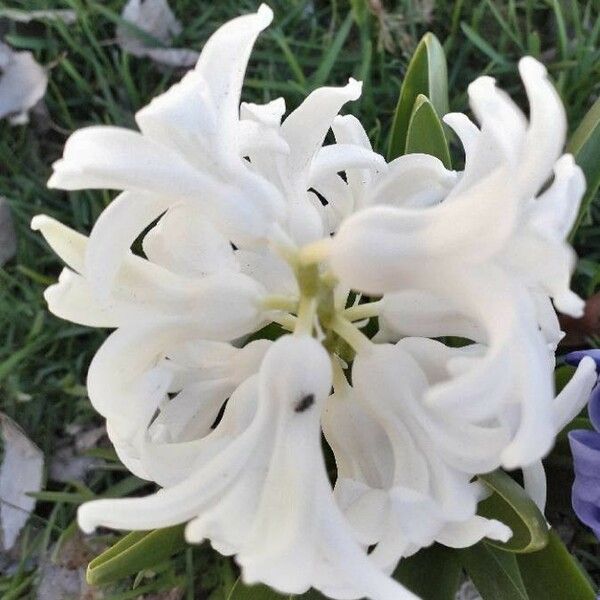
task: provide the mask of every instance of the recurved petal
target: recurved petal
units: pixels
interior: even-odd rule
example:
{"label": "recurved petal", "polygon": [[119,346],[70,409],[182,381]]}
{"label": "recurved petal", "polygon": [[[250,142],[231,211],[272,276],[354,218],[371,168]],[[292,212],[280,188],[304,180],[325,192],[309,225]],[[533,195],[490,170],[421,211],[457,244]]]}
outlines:
{"label": "recurved petal", "polygon": [[442,530],[436,535],[436,541],[446,546],[453,548],[461,548],[470,547],[484,538],[487,538],[499,541],[506,542],[512,537],[512,533],[511,529],[499,521],[492,519],[487,519],[476,515],[467,521],[463,522],[454,522],[446,524]]}
{"label": "recurved petal", "polygon": [[306,177],[313,157],[322,144],[329,129],[335,117],[343,105],[348,101],[355,100],[360,96],[362,84],[352,79],[347,85],[339,88],[329,87],[320,88],[314,91],[305,99],[301,105],[288,116],[282,124],[281,131],[284,138],[290,146],[291,152],[288,158],[288,166],[292,174]]}
{"label": "recurved petal", "polygon": [[237,125],[239,117],[240,94],[248,60],[253,46],[259,34],[271,23],[273,16],[272,10],[265,4],[261,4],[257,12],[241,16],[231,20],[217,30],[205,44],[195,69],[208,84],[211,98],[217,110],[216,118],[219,136],[223,138],[223,146],[234,153],[237,149]]}
{"label": "recurved petal", "polygon": [[428,291],[415,289],[409,289],[385,294],[382,299],[382,306],[379,318],[388,329],[396,335],[398,340],[401,336],[419,336],[428,337],[457,336],[480,342],[485,341],[485,334],[480,325],[461,312],[460,307],[454,305],[445,298]]}
{"label": "recurved petal", "polygon": [[87,242],[87,237],[64,225],[55,219],[46,215],[41,214],[34,217],[31,222],[31,226],[32,230],[40,232],[52,249],[70,268],[79,273],[84,273],[84,260]]}
{"label": "recurved petal", "polygon": [[446,262],[461,263],[465,265],[483,262],[503,248],[516,226],[518,211],[518,201],[511,193],[507,173],[500,169],[472,186],[458,197],[435,206],[419,210],[392,206],[373,206],[354,214],[343,222],[331,245],[329,260],[334,272],[345,285],[369,294],[381,294],[405,288],[407,277],[416,270],[415,265],[423,272],[439,267]]}
{"label": "recurved petal", "polygon": [[463,147],[465,155],[465,170],[470,168],[469,163],[477,158],[475,156],[480,130],[464,113],[448,113],[443,116],[443,120],[458,136]]}
{"label": "recurved petal", "polygon": [[457,173],[446,169],[440,160],[432,156],[424,154],[409,154],[399,157],[390,163],[386,172],[375,180],[374,184],[369,188],[366,200],[367,205],[387,205],[408,208],[423,208],[437,204],[445,198],[457,182]]}
{"label": "recurved petal", "polygon": [[[359,120],[352,115],[339,115],[333,120],[332,127],[337,144],[353,144],[361,147],[367,150],[373,150],[367,134]],[[357,207],[362,207],[364,203],[366,190],[373,177],[376,173],[377,169],[364,169],[348,169],[346,172],[346,178],[350,189],[354,198],[354,202]]]}
{"label": "recurved petal", "polygon": [[194,277],[204,277],[212,273],[235,272],[239,269],[231,243],[203,213],[195,204],[183,203],[171,207],[157,224],[145,237],[143,243],[144,252],[149,260],[183,276]]}
{"label": "recurved petal", "polygon": [[164,146],[187,157],[196,167],[209,168],[213,161],[211,154],[215,152],[219,141],[217,125],[217,109],[211,96],[209,84],[198,70],[194,70],[187,73],[180,82],[175,84],[165,92],[153,98],[149,104],[136,113],[136,121],[143,135]]}
{"label": "recurved petal", "polygon": [[197,170],[178,154],[135,131],[111,126],[91,126],[77,131],[70,136],[64,148],[63,158],[53,164],[54,172],[48,182],[49,187],[71,190],[93,188],[145,191],[172,197],[197,197],[201,194],[223,196],[223,190],[213,178]]}
{"label": "recurved petal", "polygon": [[567,124],[565,111],[558,93],[548,77],[546,69],[541,63],[531,57],[523,57],[519,63],[519,70],[529,101],[529,124],[522,151],[518,172],[518,186],[523,197],[527,198],[535,195],[550,175],[554,164],[560,155],[565,142]]}
{"label": "recurved petal", "polygon": [[[115,127],[95,126],[78,130],[67,141],[62,159],[54,163],[54,171],[47,186],[71,190],[90,188],[116,189],[147,193],[172,199],[173,204],[182,200],[195,202],[199,209],[222,228],[233,241],[261,238],[265,236],[282,210],[281,200],[269,184],[248,171],[239,157],[227,181],[223,178],[219,179],[211,172],[197,168],[180,154],[136,132]],[[239,186],[241,180],[245,183],[243,190]]]}
{"label": "recurved petal", "polygon": [[541,235],[551,240],[564,241],[571,229],[577,216],[581,200],[586,188],[585,179],[581,168],[575,164],[572,154],[565,154],[558,159],[554,166],[554,180],[547,190],[542,193],[538,198],[530,203],[528,212],[529,224]]}
{"label": "recurved petal", "polygon": [[344,144],[339,143],[327,145],[321,148],[317,151],[310,166],[309,183],[316,181],[328,175],[337,173],[341,171],[356,169],[371,169],[383,171],[386,167],[385,161],[383,157],[370,150],[354,144]]}
{"label": "recurved petal", "polygon": [[123,192],[112,201],[96,221],[89,237],[85,254],[85,274],[92,287],[103,299],[107,299],[116,276],[134,241],[147,226],[158,217],[172,204],[172,199],[143,193]]}
{"label": "recurved petal", "polygon": [[554,423],[557,434],[579,414],[590,398],[592,391],[597,379],[595,362],[591,357],[585,356],[579,363],[576,371],[569,381],[561,391],[555,398],[552,406]]}

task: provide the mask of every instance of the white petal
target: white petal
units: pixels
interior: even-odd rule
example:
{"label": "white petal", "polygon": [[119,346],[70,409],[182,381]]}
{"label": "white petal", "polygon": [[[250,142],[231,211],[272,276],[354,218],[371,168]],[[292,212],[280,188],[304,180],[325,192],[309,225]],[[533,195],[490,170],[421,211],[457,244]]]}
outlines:
{"label": "white petal", "polygon": [[84,259],[87,241],[87,237],[69,228],[58,221],[45,215],[37,215],[32,219],[31,224],[32,230],[41,232],[47,242],[55,253],[71,268],[79,273],[84,272]]}
{"label": "white petal", "polygon": [[257,12],[232,19],[216,31],[205,44],[195,70],[201,75],[208,84],[214,105],[218,110],[216,117],[219,136],[223,137],[223,143],[232,145],[236,141],[237,123],[239,116],[240,95],[247,63],[253,46],[259,33],[271,23],[273,16],[272,10],[265,4],[261,4]]}
{"label": "white petal", "polygon": [[501,154],[500,159],[509,161],[520,168],[521,166],[515,164],[518,158],[518,154],[525,135],[527,122],[522,112],[506,92],[496,87],[494,78],[483,76],[477,79],[469,85],[468,93],[471,106],[481,126],[482,136],[491,136],[498,145],[498,149]]}
{"label": "white petal", "polygon": [[586,188],[585,178],[579,166],[574,163],[573,155],[565,154],[554,164],[554,180],[548,189],[541,194],[530,206],[531,210],[530,225],[536,229],[540,234],[550,239],[564,240],[570,231],[578,214],[580,203]]}
{"label": "white petal", "polygon": [[256,250],[238,250],[235,252],[236,258],[240,266],[241,272],[251,277],[264,286],[266,290],[273,294],[280,294],[292,296],[298,296],[299,292],[297,282],[294,274],[289,264],[281,258],[274,252],[268,249],[257,248]]}
{"label": "white petal", "polygon": [[355,100],[360,96],[362,84],[352,79],[345,87],[340,88],[326,87],[315,90],[304,100],[302,104],[287,117],[281,128],[282,135],[289,144],[291,151],[288,161],[289,168],[292,173],[300,175],[307,173],[312,159],[323,141],[335,117],[343,105],[348,101]]}
{"label": "white petal", "polygon": [[567,126],[565,112],[559,94],[549,80],[545,67],[540,63],[531,57],[523,57],[519,63],[519,69],[527,94],[530,108],[529,125],[523,148],[522,162],[519,166],[520,179],[519,183],[524,197],[530,197],[536,194],[549,176],[553,166],[560,155],[565,139]]}
{"label": "white petal", "polygon": [[436,540],[443,545],[453,548],[462,548],[469,547],[473,545],[484,538],[507,542],[512,536],[512,531],[504,524],[496,520],[488,519],[475,515],[468,521],[464,522],[448,523],[441,532],[437,535]]}
{"label": "white petal", "polygon": [[285,99],[280,97],[265,104],[260,104],[242,102],[240,109],[240,116],[242,120],[251,120],[276,129],[280,128],[281,120],[286,110]]}
{"label": "white petal", "polygon": [[198,71],[194,70],[187,73],[182,80],[160,95],[153,98],[151,102],[135,114],[136,121],[144,136],[187,157],[197,168],[210,168],[215,161],[211,155],[215,150],[211,143],[218,143],[218,137],[216,107],[210,93],[209,84]]}
{"label": "white petal", "polygon": [[395,334],[397,339],[401,336],[415,336],[436,337],[452,335],[462,337],[475,341],[483,341],[486,337],[480,326],[466,315],[460,311],[459,307],[453,305],[447,299],[424,290],[409,289],[383,295],[382,307],[379,317],[386,327]]}
{"label": "white petal", "polygon": [[[358,119],[352,115],[336,116],[331,126],[338,144],[353,144],[361,147],[367,150],[372,150],[369,139],[362,125]],[[346,174],[348,185],[352,192],[357,206],[363,205],[366,188],[371,181],[377,170],[365,169],[347,169]]]}
{"label": "white petal", "polygon": [[349,169],[368,168],[379,169],[383,170],[386,166],[383,157],[370,150],[354,144],[342,144],[338,143],[325,146],[319,149],[315,155],[310,167],[309,182],[316,181],[328,175]]}
{"label": "white petal", "polygon": [[413,265],[418,264],[420,269],[439,268],[441,263],[450,259],[467,263],[482,262],[503,247],[515,226],[518,205],[516,196],[498,194],[498,187],[509,187],[504,171],[500,170],[471,187],[451,202],[445,202],[430,208],[420,210],[387,206],[375,206],[355,213],[342,224],[331,246],[330,262],[334,272],[345,285],[369,294],[380,294],[405,288],[407,276],[415,270]]}
{"label": "white petal", "polygon": [[278,129],[267,127],[255,121],[247,120],[242,120],[239,124],[239,153],[243,156],[249,156],[251,160],[255,153],[266,152],[286,155],[290,153],[290,149],[287,143],[281,136]]}
{"label": "white petal", "polygon": [[179,204],[168,210],[158,223],[145,237],[143,243],[144,252],[150,261],[154,262],[178,274],[191,277],[202,277],[214,273],[239,270],[231,244],[202,213],[195,204]]}
{"label": "white petal", "polygon": [[547,489],[546,474],[541,460],[533,463],[527,466],[522,469],[524,486],[526,492],[543,514],[545,512]]}
{"label": "white petal", "polygon": [[465,154],[465,160],[467,166],[475,157],[476,146],[480,133],[479,128],[465,115],[461,113],[448,113],[443,116],[443,121],[452,128],[459,138],[463,147]]}
{"label": "white petal", "polygon": [[556,433],[560,432],[564,427],[574,419],[585,406],[589,399],[597,378],[595,364],[591,357],[584,357],[577,366],[577,369],[569,381],[556,397],[552,406],[553,420]]}
{"label": "white petal", "polygon": [[369,190],[366,203],[371,205],[378,204],[409,208],[422,208],[437,204],[446,197],[456,183],[457,177],[455,172],[447,170],[439,159],[425,154],[409,154],[398,158],[390,163],[386,172],[376,180]]}
{"label": "white petal", "polygon": [[[269,183],[246,171],[241,158],[237,159],[239,163],[234,177],[227,182],[220,182],[214,175],[196,168],[178,153],[149,139],[136,132],[115,127],[95,126],[78,130],[67,141],[62,159],[54,163],[54,171],[47,186],[71,190],[87,188],[99,188],[118,189],[145,192],[171,198],[174,203],[181,200],[196,202],[198,207],[212,220],[219,224],[234,241],[265,236],[282,207],[282,201]],[[232,187],[243,180],[246,184],[244,191]]]}
{"label": "white petal", "polygon": [[93,228],[88,241],[85,258],[85,274],[93,287],[105,300],[108,295],[117,273],[129,251],[133,242],[148,225],[157,218],[171,205],[172,200],[141,193],[123,192],[110,203],[97,220]]}

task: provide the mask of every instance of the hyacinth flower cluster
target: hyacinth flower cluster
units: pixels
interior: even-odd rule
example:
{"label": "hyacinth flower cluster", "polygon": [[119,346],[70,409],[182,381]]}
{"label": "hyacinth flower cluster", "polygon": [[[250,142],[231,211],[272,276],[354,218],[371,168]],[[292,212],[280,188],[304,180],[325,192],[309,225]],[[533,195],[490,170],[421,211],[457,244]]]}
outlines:
{"label": "hyacinth flower cluster", "polygon": [[[562,154],[566,131],[564,108],[542,65],[528,56],[518,66],[529,103],[528,118],[489,76],[474,80],[467,92],[477,124],[461,113],[444,116],[465,149],[464,171],[447,170],[438,158],[410,153],[388,162],[373,150],[361,122],[339,111],[361,95],[361,82],[316,89],[288,115],[282,98],[263,104],[240,103],[244,73],[254,42],[273,17],[264,4],[257,12],[226,22],[207,42],[195,68],[136,114],[137,131],[107,126],[87,127],[71,135],[48,183],[53,189],[121,189],[85,237],[44,214],[31,222],[67,266],[45,295],[52,313],[82,325],[114,329],[93,358],[87,380],[90,401],[104,419],[117,454],[132,474],[160,485],[158,493],[140,498],[94,500],[80,507],[77,520],[85,532],[102,526],[123,530],[146,530],[186,523],[185,536],[190,544],[208,540],[219,553],[236,556],[245,583],[262,582],[284,593],[299,594],[313,586],[331,598],[409,599],[417,597],[389,576],[400,560],[435,542],[457,549],[484,539],[507,541],[513,533],[506,524],[476,514],[486,490],[476,476],[497,469],[522,469],[526,490],[543,507],[546,482],[541,462],[558,433],[583,407],[596,380],[594,360],[584,357],[568,385],[555,397],[553,383],[555,347],[562,336],[555,310],[579,317],[584,304],[568,287],[576,256],[565,241],[586,185],[571,155]],[[322,437],[335,456],[335,478],[326,469]],[[274,322],[282,333],[275,339],[261,339],[260,332]],[[448,335],[467,339],[470,343],[458,348],[442,342]],[[365,324],[377,322],[377,334],[366,336]],[[144,231],[141,254],[130,249]],[[336,143],[323,143],[331,128]]]}

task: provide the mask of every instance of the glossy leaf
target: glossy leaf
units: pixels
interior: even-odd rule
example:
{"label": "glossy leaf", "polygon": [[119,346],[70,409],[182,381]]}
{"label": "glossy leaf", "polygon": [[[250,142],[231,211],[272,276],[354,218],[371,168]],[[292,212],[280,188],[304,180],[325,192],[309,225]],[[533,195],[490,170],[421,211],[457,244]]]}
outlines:
{"label": "glossy leaf", "polygon": [[186,547],[186,543],[184,539],[184,524],[173,527],[151,531],[133,532],[125,536],[114,545],[89,563],[86,575],[87,582],[91,585],[101,585],[115,581],[157,565],[168,559],[180,550]]}
{"label": "glossy leaf", "polygon": [[401,560],[399,565],[394,574],[395,578],[423,600],[454,600],[459,586],[462,569],[458,553],[454,550],[437,544],[424,549],[412,556]]}
{"label": "glossy leaf", "polygon": [[473,546],[459,551],[461,563],[477,589],[483,600],[530,600],[521,577],[515,555],[492,546],[485,542],[481,542]]}
{"label": "glossy leaf", "polygon": [[587,189],[581,204],[579,214],[571,233],[572,237],[585,217],[589,207],[600,185],[600,100],[599,98],[585,116],[571,138],[567,146],[567,151],[573,154],[576,162],[582,169],[586,179]]}
{"label": "glossy leaf", "polygon": [[503,471],[499,470],[479,477],[494,493],[488,498],[480,503],[478,513],[484,517],[497,519],[511,528],[513,535],[507,543],[488,541],[489,544],[510,552],[523,553],[538,551],[545,546],[548,540],[548,528],[545,518],[534,503],[520,486]]}
{"label": "glossy leaf", "polygon": [[442,47],[438,39],[430,32],[425,34],[419,43],[409,64],[402,84],[392,126],[388,151],[388,160],[391,160],[405,153],[408,128],[415,102],[420,93],[425,95],[430,101],[440,118],[448,111],[448,90],[446,58]]}
{"label": "glossy leaf", "polygon": [[594,600],[596,595],[587,575],[577,561],[568,551],[555,531],[551,531],[549,535],[549,541],[546,547],[538,552],[520,555],[517,558],[523,580],[530,600]]}
{"label": "glossy leaf", "polygon": [[429,154],[438,158],[442,161],[447,168],[451,168],[451,162],[449,150],[442,123],[431,103],[427,97],[421,94],[416,99],[411,117],[409,122],[406,141],[406,154],[415,153],[422,153]]}

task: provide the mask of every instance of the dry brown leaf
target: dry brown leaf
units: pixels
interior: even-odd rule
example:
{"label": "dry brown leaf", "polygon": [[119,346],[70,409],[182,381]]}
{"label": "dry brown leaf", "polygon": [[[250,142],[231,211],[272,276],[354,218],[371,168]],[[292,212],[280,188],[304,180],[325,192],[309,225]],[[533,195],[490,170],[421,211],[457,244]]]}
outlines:
{"label": "dry brown leaf", "polygon": [[[182,27],[170,8],[166,0],[129,0],[122,11],[121,17],[166,46],[170,45],[173,37],[181,33]],[[152,46],[124,24],[118,24],[116,32],[117,41],[122,49],[138,57],[147,57],[158,63],[173,67],[190,67],[195,64],[199,56],[197,52],[191,50]]]}
{"label": "dry brown leaf", "polygon": [[3,443],[3,458],[0,467],[0,525],[2,533],[2,543],[4,550],[9,550],[15,543],[19,533],[25,524],[35,505],[35,499],[27,495],[28,492],[37,492],[41,489],[44,460],[42,451],[30,440],[19,426],[7,415],[0,413],[0,426]]}
{"label": "dry brown leaf", "polygon": [[16,52],[9,46],[0,41],[0,119],[9,117],[12,124],[22,124],[28,122],[28,111],[34,107],[44,96],[48,81],[46,70],[40,64],[36,62],[31,52]]}
{"label": "dry brown leaf", "polygon": [[2,266],[15,255],[17,238],[9,205],[5,198],[0,197],[0,267]]}

